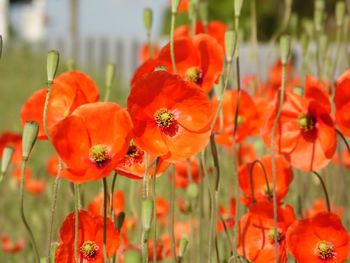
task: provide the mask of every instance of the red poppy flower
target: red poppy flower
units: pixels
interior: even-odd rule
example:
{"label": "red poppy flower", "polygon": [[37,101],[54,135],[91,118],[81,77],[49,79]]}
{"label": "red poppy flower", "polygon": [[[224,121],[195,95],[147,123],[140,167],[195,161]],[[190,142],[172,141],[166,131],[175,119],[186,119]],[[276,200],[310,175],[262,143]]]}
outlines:
{"label": "red poppy flower", "polygon": [[0,158],[2,158],[2,154],[4,149],[6,146],[11,147],[14,149],[13,155],[11,159],[12,163],[20,164],[22,160],[22,138],[21,134],[19,134],[12,132],[5,132],[0,135]]}
{"label": "red poppy flower", "polygon": [[[206,33],[210,35],[211,37],[215,38],[222,48],[224,51],[225,47],[225,34],[227,30],[227,28],[226,24],[222,22],[217,20],[212,20],[214,21],[209,22],[207,32],[206,31],[203,22],[200,21],[196,23],[196,34]],[[190,29],[188,25],[184,25],[176,28],[174,34],[174,38],[177,38],[185,36],[187,37],[190,36]]]}
{"label": "red poppy flower", "polygon": [[332,213],[326,212],[321,212],[310,218],[294,222],[289,228],[287,234],[287,244],[289,252],[292,254],[299,263],[311,263],[330,262],[334,263],[339,262],[344,262],[348,259],[350,250],[350,244],[349,235],[343,226],[338,216]]}
{"label": "red poppy flower", "polygon": [[157,71],[148,74],[138,80],[132,87],[131,92],[128,98],[128,110],[133,121],[134,125],[134,139],[136,144],[142,149],[152,155],[159,156],[168,161],[177,161],[186,159],[200,152],[208,144],[210,133],[210,126],[212,111],[211,104],[206,95],[194,85],[188,82],[184,81],[179,77],[162,71]]}
{"label": "red poppy flower", "polygon": [[164,198],[162,197],[158,197],[156,200],[156,216],[159,221],[162,225],[165,225],[167,221],[167,217],[169,210],[169,205],[168,201]]}
{"label": "red poppy flower", "polygon": [[100,179],[109,175],[114,169],[116,165],[124,156],[128,148],[130,140],[130,133],[132,129],[132,125],[129,114],[117,104],[108,102],[98,102],[80,106],[68,117],[57,124],[52,134],[52,142],[57,152],[67,167],[62,170],[61,175],[71,181],[77,183],[81,183]]}
{"label": "red poppy flower", "polygon": [[47,184],[46,181],[35,179],[29,178],[29,180],[25,181],[25,187],[27,191],[34,195],[39,195],[43,193],[46,189]]}
{"label": "red poppy flower", "polygon": [[[128,150],[124,157],[117,165],[115,169],[118,174],[128,177],[132,179],[141,179],[144,177],[146,170],[146,153],[131,140]],[[158,168],[156,172],[157,177],[161,175],[169,167],[169,163],[165,162],[161,159],[159,159]],[[148,158],[148,167],[155,161],[156,157],[157,156],[149,155]],[[148,175],[153,177],[155,167],[155,163],[150,169],[149,167]]]}
{"label": "red poppy flower", "polygon": [[253,162],[253,161],[257,159],[255,150],[252,144],[247,142],[243,142],[239,144],[237,151],[238,164],[239,166],[245,163]]}
{"label": "red poppy flower", "polygon": [[[242,90],[241,92],[240,105],[238,113],[237,125],[238,125],[236,136],[236,142],[239,143],[245,138],[249,136],[254,136],[258,133],[258,129],[260,126],[260,122],[258,113],[255,104],[247,92]],[[223,97],[222,112],[223,117],[222,124],[223,126],[220,132],[220,123],[221,121],[219,117],[213,129],[219,133],[215,137],[216,142],[221,145],[231,146],[233,142],[233,134],[235,126],[234,119],[235,121],[235,113],[237,102],[237,90],[229,90],[231,91],[226,91]],[[218,105],[217,98],[214,98],[214,104]]]}
{"label": "red poppy flower", "polygon": [[2,250],[6,253],[13,254],[20,252],[24,248],[25,244],[25,241],[23,240],[19,240],[18,242],[14,243],[11,242],[10,237],[6,234],[2,234],[1,239],[1,246]]}
{"label": "red poppy flower", "polygon": [[[188,10],[190,2],[189,0],[180,0],[179,4],[178,9],[177,11],[180,12],[186,12]],[[171,5],[172,4],[172,0],[169,0],[169,4]]]}
{"label": "red poppy flower", "polygon": [[[325,200],[321,198],[317,198],[313,203],[311,208],[310,208],[302,214],[304,214],[304,218],[310,218],[321,212],[326,212],[327,210],[327,208]],[[337,215],[341,218],[343,214],[343,210],[345,210],[341,207],[336,207],[333,205],[331,205],[331,211],[333,211],[333,213]]]}
{"label": "red poppy flower", "polygon": [[[101,216],[97,216],[87,211],[81,210],[80,209],[78,217],[78,252],[79,262],[87,262],[102,263],[104,262],[103,255],[103,226],[104,218]],[[74,212],[69,215],[66,218],[60,229],[59,236],[59,244],[55,254],[55,263],[76,263],[74,255],[75,229],[75,214]],[[115,230],[113,222],[107,217],[107,234],[106,253],[108,258],[111,258],[117,250],[119,246],[119,233]]]}
{"label": "red poppy flower", "polygon": [[[252,174],[252,178],[254,193],[254,197],[256,202],[265,201],[272,201],[272,189],[273,185],[272,178],[272,159],[271,155],[266,155],[259,159],[263,166],[262,168],[259,163],[255,163],[253,169]],[[284,157],[280,156],[276,156],[275,162],[276,164],[276,173],[277,177],[276,186],[276,192],[277,202],[281,202],[283,198],[287,195],[289,186],[293,179],[293,173],[289,163]],[[248,163],[243,165],[239,169],[238,173],[239,179],[239,185],[244,194],[241,198],[242,202],[247,205],[251,204],[253,200],[252,198],[250,176],[251,171],[253,163]],[[266,175],[266,179],[264,171],[265,169]]]}
{"label": "red poppy flower", "polygon": [[[176,74],[180,76],[184,79],[195,84],[208,93],[213,87],[214,83],[218,81],[223,69],[224,59],[224,54],[222,48],[220,47],[215,39],[206,34],[199,34],[192,38],[186,37],[177,38],[174,42],[174,48],[176,67]],[[154,71],[157,67],[172,73],[173,71],[170,53],[170,44],[168,44],[161,49],[157,58],[146,62],[137,70],[132,80],[132,85],[141,76],[145,74]]]}
{"label": "red poppy flower", "polygon": [[[187,187],[191,181],[189,177],[188,170],[188,161],[186,160],[184,161],[180,161],[175,164],[175,186],[178,188],[187,188]],[[200,179],[200,172],[199,161],[196,159],[191,159],[190,162],[190,167],[191,175],[193,182],[198,183],[199,183]]]}
{"label": "red poppy flower", "polygon": [[[277,127],[275,137],[276,149],[290,161],[291,165],[301,170],[308,171],[318,170],[326,166],[331,160],[336,148],[336,133],[333,122],[329,112],[316,100],[303,98],[290,92],[286,92],[280,118]],[[271,145],[271,133],[274,121],[276,117],[279,100],[275,100],[275,105],[272,110],[267,115],[267,119],[262,130],[263,139],[267,145]]]}
{"label": "red poppy flower", "polygon": [[[95,197],[88,205],[87,207],[89,212],[90,212],[96,215],[103,215],[103,193],[101,193]],[[124,211],[124,192],[122,191],[115,191],[113,197],[113,209],[115,217],[117,217],[118,216],[120,212]],[[109,212],[110,206],[110,198],[108,195],[107,205],[107,209]]]}
{"label": "red poppy flower", "polygon": [[336,87],[334,99],[335,104],[336,108],[336,122],[338,126],[341,131],[345,136],[350,137],[350,92],[349,88],[350,84],[350,70],[348,70],[342,74],[339,78],[336,83]]}
{"label": "red poppy flower", "polygon": [[250,207],[250,211],[239,220],[239,235],[238,254],[247,258],[250,262],[259,263],[271,263],[276,262],[275,247],[274,249],[275,239],[277,237],[278,245],[278,262],[282,263],[287,261],[287,256],[285,236],[289,225],[295,220],[295,216],[292,207],[288,206],[284,208],[278,206],[277,236],[274,232],[273,213],[273,205],[269,202],[262,202],[254,204]]}
{"label": "red poppy flower", "polygon": [[[224,206],[219,206],[219,210],[225,222],[226,227],[229,229],[234,227],[235,223],[235,222],[236,202],[234,198],[231,199],[230,207],[230,211],[228,213],[226,210]],[[218,221],[217,225],[217,229],[219,233],[224,231],[224,226],[222,222],[220,221]]]}
{"label": "red poppy flower", "polygon": [[329,98],[327,91],[326,83],[323,82],[316,79],[309,75],[307,75],[305,81],[305,89],[304,93],[306,98],[312,100],[316,100],[329,112],[331,112],[331,106]]}
{"label": "red poppy flower", "polygon": [[[76,71],[64,73],[56,78],[51,88],[51,94],[48,106],[47,119],[47,123],[50,134],[54,126],[60,121],[71,114],[74,109],[83,104],[94,102],[98,101],[99,95],[98,90],[95,84],[91,78],[83,73]],[[39,130],[38,139],[46,139],[46,137],[43,125],[43,114],[47,88],[43,88],[35,92],[24,104],[21,111],[21,121],[24,126],[25,121],[34,120],[39,124]]]}

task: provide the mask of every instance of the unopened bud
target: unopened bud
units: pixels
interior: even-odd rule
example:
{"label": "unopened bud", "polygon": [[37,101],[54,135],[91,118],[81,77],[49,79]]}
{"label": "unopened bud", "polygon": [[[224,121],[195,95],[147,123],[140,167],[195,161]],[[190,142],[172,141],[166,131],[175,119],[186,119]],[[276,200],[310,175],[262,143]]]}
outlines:
{"label": "unopened bud", "polygon": [[133,249],[128,249],[124,254],[124,263],[141,263],[142,261],[142,255],[140,250],[132,248]]}
{"label": "unopened bud", "polygon": [[176,13],[178,9],[180,2],[180,0],[172,0],[171,3],[171,9],[172,13]]}
{"label": "unopened bud", "polygon": [[122,227],[124,223],[125,218],[125,214],[124,212],[120,212],[118,215],[117,219],[115,223],[116,228],[119,233],[120,233]]}
{"label": "unopened bud", "polygon": [[343,23],[346,11],[346,7],[344,2],[340,1],[339,0],[336,4],[335,17],[336,15],[336,23],[337,27],[341,27]]}
{"label": "unopened bud", "polygon": [[204,25],[207,25],[208,23],[208,2],[206,1],[202,2],[200,2],[199,5],[199,14],[202,21]]}
{"label": "unopened bud", "polygon": [[228,62],[232,61],[232,59],[234,52],[236,39],[236,35],[234,31],[233,30],[229,30],[225,32],[225,45],[226,59]]}
{"label": "unopened bud", "polygon": [[143,229],[147,230],[151,229],[151,225],[153,212],[154,207],[153,206],[153,201],[149,199],[147,199],[142,201],[142,223]]}
{"label": "unopened bud", "polygon": [[189,243],[188,239],[185,237],[184,237],[180,240],[179,247],[179,257],[182,258],[183,258],[185,253],[187,249],[187,247]]}
{"label": "unopened bud", "polygon": [[144,21],[144,25],[147,32],[150,32],[152,27],[153,21],[153,13],[151,8],[145,8],[143,13]]}
{"label": "unopened bud", "polygon": [[107,87],[111,87],[113,82],[115,78],[115,74],[116,68],[115,64],[109,63],[106,68],[106,85]]}
{"label": "unopened bud", "polygon": [[28,160],[30,154],[36,141],[39,130],[39,126],[37,122],[31,121],[27,121],[24,126],[22,137],[22,159],[26,161],[27,160]]}
{"label": "unopened bud", "polygon": [[291,40],[289,35],[283,35],[280,39],[280,44],[281,60],[282,64],[286,64],[287,63],[290,52],[291,46]]}
{"label": "unopened bud", "polygon": [[316,31],[320,32],[322,30],[322,26],[324,18],[325,14],[324,16],[325,2],[322,0],[316,0],[315,2],[314,19],[315,27]]}
{"label": "unopened bud", "polygon": [[54,50],[50,51],[49,50],[47,57],[47,79],[49,83],[52,83],[53,79],[54,79],[58,68],[59,60],[59,52]]}
{"label": "unopened bud", "polygon": [[235,17],[239,17],[240,16],[243,3],[243,0],[234,0],[234,9]]}
{"label": "unopened bud", "polygon": [[14,149],[11,147],[6,146],[3,150],[2,155],[1,164],[1,168],[0,175],[2,175],[6,173],[10,164],[11,160],[13,155]]}
{"label": "unopened bud", "polygon": [[199,189],[197,185],[198,184],[192,183],[190,184],[189,184],[186,191],[187,195],[190,199],[195,199],[197,198],[199,193]]}

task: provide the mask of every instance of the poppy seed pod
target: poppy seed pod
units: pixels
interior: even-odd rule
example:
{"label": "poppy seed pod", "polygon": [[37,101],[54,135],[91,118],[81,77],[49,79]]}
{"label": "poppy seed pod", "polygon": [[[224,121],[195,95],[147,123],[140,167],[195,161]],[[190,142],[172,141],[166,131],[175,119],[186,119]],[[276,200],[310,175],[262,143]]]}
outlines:
{"label": "poppy seed pod", "polygon": [[1,166],[0,175],[4,175],[7,171],[11,161],[13,155],[14,149],[12,147],[8,147],[8,146],[4,148],[2,154]]}
{"label": "poppy seed pod", "polygon": [[142,225],[145,230],[149,230],[151,229],[151,225],[153,212],[154,207],[153,206],[153,201],[148,199],[142,201]]}
{"label": "poppy seed pod", "polygon": [[106,67],[106,85],[107,87],[111,87],[113,82],[115,78],[115,74],[116,68],[115,64],[111,63],[109,63]]}
{"label": "poppy seed pod", "polygon": [[172,0],[171,3],[171,9],[172,13],[176,13],[178,9],[180,2],[180,0]]}
{"label": "poppy seed pod", "polygon": [[151,8],[145,8],[143,13],[144,21],[144,25],[147,32],[150,32],[152,27],[153,21],[153,12]]}
{"label": "poppy seed pod", "polygon": [[290,36],[286,35],[283,35],[280,40],[280,44],[281,60],[282,64],[286,64],[287,63],[290,52],[291,46],[291,41]]}
{"label": "poppy seed pod", "polygon": [[59,62],[59,52],[54,50],[52,50],[48,52],[47,59],[47,77],[48,83],[52,83],[57,71]]}
{"label": "poppy seed pod", "polygon": [[188,239],[185,237],[184,237],[180,240],[179,247],[179,257],[182,258],[183,258],[185,253],[187,249],[187,247],[189,243]]}
{"label": "poppy seed pod", "polygon": [[27,121],[24,126],[22,138],[22,157],[24,161],[28,160],[29,156],[36,141],[39,130],[39,126],[37,122],[33,121]]}
{"label": "poppy seed pod", "polygon": [[236,35],[234,31],[232,30],[228,30],[230,31],[226,31],[225,36],[225,41],[226,59],[229,63],[230,62],[232,61],[232,57],[234,52],[236,39]]}
{"label": "poppy seed pod", "polygon": [[240,16],[243,3],[243,0],[234,0],[234,8],[235,16],[238,17]]}

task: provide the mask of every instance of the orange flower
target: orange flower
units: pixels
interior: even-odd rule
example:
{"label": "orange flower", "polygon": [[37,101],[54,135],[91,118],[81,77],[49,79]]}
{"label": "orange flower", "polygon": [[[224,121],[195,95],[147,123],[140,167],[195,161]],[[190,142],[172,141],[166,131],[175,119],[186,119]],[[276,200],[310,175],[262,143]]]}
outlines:
{"label": "orange flower", "polygon": [[[78,237],[78,252],[79,262],[87,262],[102,263],[104,262],[103,255],[103,217],[94,215],[87,211],[81,210],[80,209],[78,217],[79,234]],[[59,244],[55,254],[55,263],[76,263],[74,255],[75,227],[75,214],[74,212],[69,215],[66,218],[60,229],[59,236]],[[106,253],[108,258],[111,258],[117,250],[119,246],[119,233],[115,230],[113,222],[107,218],[107,234]]]}
{"label": "orange flower", "polygon": [[[253,169],[252,174],[252,178],[254,193],[254,197],[256,202],[265,201],[272,201],[272,189],[273,185],[272,178],[272,159],[271,155],[266,155],[259,159],[263,166],[262,168],[259,163],[255,163]],[[276,192],[277,202],[281,202],[283,198],[287,195],[289,186],[293,179],[293,173],[289,163],[281,156],[276,156],[276,173],[277,177],[276,188]],[[239,185],[244,194],[241,198],[241,200],[245,205],[249,205],[253,202],[251,190],[250,175],[253,163],[249,163],[242,165],[239,169],[238,173],[239,179]],[[264,169],[266,172],[266,177],[265,179]]]}
{"label": "orange flower", "polygon": [[334,99],[335,104],[336,108],[336,122],[339,128],[345,136],[350,137],[350,88],[349,90],[350,82],[350,70],[347,70],[347,71],[343,73],[336,83],[336,89]]}
{"label": "orange flower", "polygon": [[152,155],[159,156],[168,161],[177,161],[186,159],[200,152],[208,144],[210,133],[210,126],[212,110],[211,104],[206,95],[194,85],[181,79],[177,76],[161,71],[157,71],[148,74],[138,80],[132,87],[131,92],[128,98],[128,110],[133,121],[134,125],[134,139],[136,144],[142,149]]}
{"label": "orange flower", "polygon": [[[184,161],[180,161],[175,164],[175,186],[178,188],[187,188],[190,182],[190,180],[188,172],[188,161],[186,160]],[[190,168],[192,180],[196,183],[199,183],[200,179],[200,172],[199,161],[196,159],[191,159],[190,162]]]}
{"label": "orange flower", "polygon": [[[96,215],[103,215],[103,193],[101,193],[95,197],[88,205],[87,207],[90,212]],[[120,212],[124,211],[124,192],[122,191],[115,191],[113,197],[113,206],[114,216],[116,217],[118,216]],[[110,198],[108,195],[107,205],[107,209],[109,212],[110,206]]]}
{"label": "orange flower", "polygon": [[[255,136],[258,132],[260,126],[260,122],[258,113],[255,104],[249,95],[246,91],[242,90],[241,92],[240,105],[238,113],[237,124],[236,142],[239,143],[245,138],[249,136]],[[223,125],[221,132],[220,129],[220,117],[216,122],[214,130],[218,132],[218,133],[215,137],[216,142],[221,145],[231,146],[233,142],[233,134],[235,126],[234,119],[235,121],[235,113],[237,102],[237,90],[229,90],[231,91],[226,91],[223,97],[222,111],[223,117],[222,123]],[[214,98],[214,104],[218,104],[217,98]]]}
{"label": "orange flower", "polygon": [[[194,83],[207,93],[213,88],[214,83],[218,81],[223,69],[224,59],[224,54],[222,49],[214,38],[206,34],[199,34],[192,38],[186,37],[177,38],[174,43],[174,49],[177,74],[187,81]],[[162,69],[171,73],[173,72],[170,51],[170,43],[160,50],[158,57],[153,60],[146,61],[136,72],[132,80],[132,85],[140,76],[158,69]]]}
{"label": "orange flower", "polygon": [[[117,165],[115,169],[118,174],[128,177],[132,179],[142,179],[145,174],[146,170],[146,159],[145,152],[139,147],[131,140],[128,150],[124,157]],[[164,162],[161,158],[158,164],[158,168],[156,174],[157,177],[162,175],[162,174],[168,167],[170,163]],[[148,155],[148,166],[152,164],[155,160],[157,156]],[[153,176],[155,167],[155,164],[149,169],[148,174],[149,176]]]}
{"label": "orange flower", "polygon": [[250,207],[250,211],[239,220],[239,236],[238,253],[246,258],[251,262],[258,263],[271,263],[276,262],[275,250],[274,248],[275,238],[277,238],[278,244],[278,262],[283,263],[287,261],[286,242],[285,240],[286,232],[290,224],[296,219],[292,207],[288,206],[284,208],[278,206],[278,212],[277,235],[274,234],[273,211],[273,205],[269,202],[262,202],[254,204]]}
{"label": "orange flower", "polygon": [[[83,73],[76,71],[70,71],[62,74],[55,79],[51,89],[51,94],[48,106],[47,119],[47,123],[50,134],[53,128],[58,122],[71,114],[74,109],[83,104],[94,102],[98,101],[99,95],[98,90],[95,84],[91,78]],[[21,121],[23,125],[27,121],[36,121],[39,125],[40,129],[39,132],[38,139],[47,139],[43,125],[43,117],[44,105],[47,91],[46,87],[35,92],[24,104],[21,111]]]}
{"label": "orange flower", "polygon": [[162,197],[158,197],[156,200],[156,215],[157,219],[161,220],[161,223],[166,223],[167,216],[169,211],[169,205],[168,201],[164,198]]}
{"label": "orange flower", "polygon": [[11,161],[16,164],[20,164],[22,160],[22,139],[21,134],[19,134],[12,132],[5,132],[0,135],[0,158],[2,158],[2,154],[4,149],[6,146],[11,147],[14,149],[13,155]]}
{"label": "orange flower", "polygon": [[[318,198],[313,202],[313,203],[312,207],[303,213],[304,214],[304,218],[308,218],[312,217],[321,212],[323,212],[327,211],[326,203],[324,199]],[[343,214],[343,210],[345,210],[341,207],[336,207],[332,205],[331,206],[331,211],[333,211],[333,213],[337,215],[341,218]]]}
{"label": "orange flower", "polygon": [[[222,48],[224,51],[225,47],[225,34],[227,29],[226,24],[220,21],[216,20],[215,20],[208,23],[208,27],[207,32],[211,37],[215,38]],[[185,36],[187,37],[190,36],[190,30],[188,25],[184,25],[176,28],[174,33],[174,37],[177,38]],[[196,34],[206,33],[206,31],[203,22],[200,21],[196,23]]]}
{"label": "orange flower", "polygon": [[309,75],[307,75],[305,81],[305,91],[304,91],[306,99],[314,99],[318,101],[328,112],[331,112],[331,106],[329,98],[327,91],[326,83],[323,82],[316,79]]}
{"label": "orange flower", "polygon": [[130,140],[130,133],[132,129],[132,125],[129,114],[117,104],[108,102],[97,102],[83,105],[78,108],[68,117],[57,124],[52,134],[52,142],[57,152],[67,167],[62,170],[61,175],[71,181],[77,183],[81,183],[100,179],[109,175],[114,169],[116,165],[124,156],[128,148]]}
{"label": "orange flower", "polygon": [[1,245],[2,249],[5,253],[14,254],[19,252],[23,249],[25,245],[25,241],[23,240],[19,240],[18,242],[14,243],[12,243],[8,235],[6,234],[2,234],[1,239]]}
{"label": "orange flower", "polygon": [[[305,99],[297,95],[290,92],[286,92],[280,118],[277,127],[275,137],[276,150],[285,156],[288,161],[290,161],[291,165],[301,170],[308,171],[318,170],[326,166],[331,160],[336,148],[336,133],[333,122],[329,112],[317,100],[311,99]],[[271,145],[271,133],[274,121],[276,117],[279,100],[275,100],[275,107],[267,115],[267,119],[262,130],[262,135],[264,140],[267,145]]]}
{"label": "orange flower", "polygon": [[[179,7],[178,5],[178,10],[176,11],[181,12],[186,12],[188,10],[190,2],[189,0],[180,0]],[[169,0],[169,3],[171,7],[172,1],[173,0]]]}
{"label": "orange flower", "polygon": [[346,230],[343,226],[338,216],[329,212],[321,212],[310,218],[294,222],[289,228],[287,234],[287,244],[289,252],[292,254],[299,263],[311,263],[330,262],[334,263],[339,262],[345,262],[349,256],[350,248],[350,243],[349,236]]}

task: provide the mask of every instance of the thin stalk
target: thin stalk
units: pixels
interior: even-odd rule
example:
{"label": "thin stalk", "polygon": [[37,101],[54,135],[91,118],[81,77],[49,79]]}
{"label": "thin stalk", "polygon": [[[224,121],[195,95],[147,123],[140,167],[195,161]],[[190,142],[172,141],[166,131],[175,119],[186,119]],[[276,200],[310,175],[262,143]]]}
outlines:
{"label": "thin stalk", "polygon": [[118,176],[117,172],[114,172],[111,188],[110,201],[110,217],[113,223],[115,222],[114,209],[113,211],[114,201],[114,195],[115,187],[117,180]]}
{"label": "thin stalk", "polygon": [[171,252],[173,260],[174,263],[176,263],[176,247],[174,229],[174,219],[175,201],[174,203],[175,195],[175,166],[173,163],[173,172],[171,176],[168,178],[171,178],[170,185],[170,203],[169,222],[169,228],[171,244]]}
{"label": "thin stalk", "polygon": [[314,171],[311,172],[316,175],[320,182],[323,189],[326,201],[327,208],[328,212],[332,212],[331,211],[330,201],[327,189],[323,179],[322,178],[320,174]]}
{"label": "thin stalk", "polygon": [[175,26],[176,16],[176,12],[171,11],[171,20],[170,37],[170,53],[172,65],[173,71],[175,74],[177,70],[176,69],[175,55],[174,48],[174,34]]}
{"label": "thin stalk", "polygon": [[342,132],[340,130],[336,129],[336,131],[338,134],[342,139],[346,146],[348,152],[350,155],[350,148],[349,144],[346,139]]}
{"label": "thin stalk", "polygon": [[79,242],[78,238],[79,220],[79,186],[78,184],[74,184],[74,197],[75,203],[74,201],[75,207],[75,227],[74,246],[74,253],[75,261],[78,262],[79,262],[78,249],[78,242]]}
{"label": "thin stalk", "polygon": [[153,179],[152,190],[153,208],[153,262],[156,263],[157,261],[157,256],[156,258],[157,253],[156,249],[157,235],[157,227],[156,208],[156,176],[159,164],[160,159],[157,156],[153,175],[152,181]]}
{"label": "thin stalk", "polygon": [[250,183],[252,199],[252,203],[255,203],[256,201],[254,191],[253,175],[253,171],[256,164],[259,164],[261,167],[262,168],[265,180],[268,193],[271,193],[271,191],[267,175],[266,170],[263,164],[260,160],[255,160],[255,161],[251,163],[250,168]]}
{"label": "thin stalk", "polygon": [[47,257],[46,259],[47,263],[49,263],[50,262],[51,248],[52,234],[53,230],[54,218],[56,209],[58,192],[60,184],[60,175],[62,168],[62,160],[59,158],[58,168],[56,176],[54,183],[53,190],[51,208],[50,217],[50,221],[48,233],[47,250]]}
{"label": "thin stalk", "polygon": [[38,250],[33,233],[25,216],[24,209],[24,190],[25,170],[27,161],[26,160],[22,160],[21,168],[21,172],[20,191],[20,212],[22,221],[29,235],[34,252],[36,261],[38,263],[40,262],[40,258]]}
{"label": "thin stalk", "polygon": [[103,204],[103,214],[104,218],[103,229],[103,251],[104,261],[107,262],[107,253],[106,249],[107,237],[107,208],[108,196],[108,192],[107,179],[105,178],[102,179],[103,183],[103,191],[104,195]]}
{"label": "thin stalk", "polygon": [[221,222],[223,225],[225,234],[227,239],[229,243],[230,249],[230,256],[234,255],[233,254],[233,249],[232,251],[233,244],[231,239],[230,234],[227,227],[226,223],[221,213],[219,211],[218,215],[219,213],[219,218]]}
{"label": "thin stalk", "polygon": [[254,59],[255,57],[257,67],[257,71],[258,80],[259,82],[261,70],[260,64],[259,53],[258,41],[257,32],[257,15],[256,0],[251,0],[251,6],[250,4],[251,12],[251,17],[250,15],[251,21],[251,42],[253,49]]}
{"label": "thin stalk", "polygon": [[[277,174],[276,170],[275,145],[275,136],[276,130],[280,117],[284,100],[286,72],[286,64],[282,64],[282,79],[279,102],[277,114],[273,124],[271,138],[271,147],[272,165],[273,187],[273,202],[274,224],[274,233],[276,237],[277,235],[277,207],[276,188]],[[274,242],[276,262],[278,263],[278,239],[276,238],[275,237]]]}

